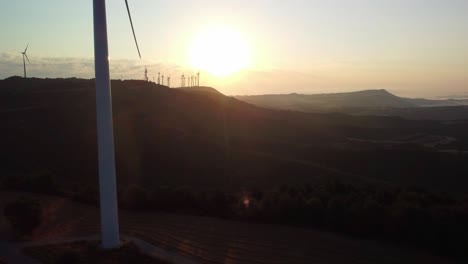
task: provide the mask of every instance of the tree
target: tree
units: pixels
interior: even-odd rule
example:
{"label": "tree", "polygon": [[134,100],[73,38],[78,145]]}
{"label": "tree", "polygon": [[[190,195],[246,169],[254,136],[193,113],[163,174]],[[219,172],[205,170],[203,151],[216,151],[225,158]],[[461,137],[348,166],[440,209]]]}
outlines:
{"label": "tree", "polygon": [[42,221],[42,212],[40,203],[36,200],[31,199],[22,197],[6,205],[4,209],[4,215],[7,220],[10,224],[17,235],[22,236],[31,234],[37,226],[39,226]]}
{"label": "tree", "polygon": [[127,208],[134,209],[147,209],[149,208],[150,200],[148,195],[145,189],[144,190],[141,186],[135,185],[130,185],[125,189],[121,198],[122,205]]}

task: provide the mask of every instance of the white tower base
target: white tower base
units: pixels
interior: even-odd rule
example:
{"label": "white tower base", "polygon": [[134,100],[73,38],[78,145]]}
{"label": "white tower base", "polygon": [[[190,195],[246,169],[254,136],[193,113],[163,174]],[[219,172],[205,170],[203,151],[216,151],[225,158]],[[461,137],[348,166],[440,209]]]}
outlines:
{"label": "white tower base", "polygon": [[109,72],[108,49],[105,0],[93,0],[94,24],[95,71],[96,93],[97,129],[99,177],[101,221],[102,247],[106,249],[114,249],[120,246],[116,184],[116,179],[113,128],[112,105],[110,77]]}

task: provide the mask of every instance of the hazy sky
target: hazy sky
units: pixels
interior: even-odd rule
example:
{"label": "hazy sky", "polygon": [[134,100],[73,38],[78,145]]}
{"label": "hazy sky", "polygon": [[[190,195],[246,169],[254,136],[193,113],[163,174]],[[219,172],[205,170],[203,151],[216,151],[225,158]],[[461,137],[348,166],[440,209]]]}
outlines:
{"label": "hazy sky", "polygon": [[[304,0],[243,0],[229,1],[213,0],[193,1],[171,0],[129,0],[143,59],[139,60],[134,44],[126,12],[124,0],[107,0],[107,6],[112,78],[143,78],[144,65],[148,65],[150,77],[157,76],[157,71],[172,75],[172,84],[179,84],[179,74],[190,71],[188,51],[192,42],[204,29],[217,26],[233,29],[242,34],[251,51],[250,66],[246,69],[226,78],[215,78],[202,71],[202,84],[211,85],[228,94],[288,93],[292,92],[307,93],[334,92],[367,89],[386,89],[404,96],[433,96],[468,95],[468,0]],[[28,76],[43,77],[69,77],[73,76],[89,78],[93,76],[92,1],[60,0],[16,0],[12,1],[0,0],[0,78],[22,74],[22,60],[20,52],[30,42]]]}

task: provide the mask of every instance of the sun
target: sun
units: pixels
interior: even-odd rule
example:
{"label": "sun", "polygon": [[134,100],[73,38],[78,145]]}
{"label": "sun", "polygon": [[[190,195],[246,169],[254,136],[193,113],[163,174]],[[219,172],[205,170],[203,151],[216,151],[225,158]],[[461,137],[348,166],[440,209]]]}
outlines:
{"label": "sun", "polygon": [[249,47],[246,40],[240,33],[230,29],[217,27],[200,33],[194,40],[191,46],[189,53],[191,64],[194,68],[207,71],[215,76],[224,77],[247,67],[249,63],[250,55]]}

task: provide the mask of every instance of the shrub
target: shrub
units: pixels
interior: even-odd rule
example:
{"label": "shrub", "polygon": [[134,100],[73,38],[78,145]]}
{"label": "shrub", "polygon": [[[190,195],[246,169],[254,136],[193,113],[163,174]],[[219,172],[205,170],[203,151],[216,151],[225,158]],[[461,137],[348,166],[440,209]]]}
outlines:
{"label": "shrub", "polygon": [[73,193],[71,198],[77,201],[87,204],[95,205],[99,206],[99,190],[94,186],[92,186],[86,185],[78,189],[74,194]]}
{"label": "shrub", "polygon": [[149,197],[146,191],[142,187],[135,185],[131,185],[125,189],[122,195],[121,200],[121,205],[126,208],[135,209],[148,209],[149,207]]}
{"label": "shrub", "polygon": [[321,225],[323,221],[324,209],[325,209],[323,203],[320,199],[315,197],[310,197],[306,202],[306,215],[311,224],[316,225]]}
{"label": "shrub", "polygon": [[41,173],[30,175],[10,175],[6,177],[2,180],[2,184],[4,188],[9,189],[19,190],[38,193],[51,194],[60,194],[58,186],[55,180],[52,175],[48,172]]}
{"label": "shrub", "polygon": [[212,195],[209,200],[209,205],[211,209],[213,214],[217,216],[224,217],[228,215],[229,205],[229,200],[227,196],[224,192],[220,191],[215,191]]}
{"label": "shrub", "polygon": [[346,211],[347,205],[346,201],[346,197],[337,195],[337,196],[333,197],[328,203],[326,211],[326,224],[333,229],[342,231],[346,222],[347,216]]}
{"label": "shrub", "polygon": [[10,203],[5,206],[4,211],[4,215],[7,220],[10,224],[17,235],[22,236],[26,235],[30,235],[37,226],[39,226],[42,220],[42,212],[41,207],[39,202],[35,200],[22,197]]}
{"label": "shrub", "polygon": [[172,191],[169,187],[165,186],[162,186],[153,190],[150,196],[151,204],[152,202],[152,207],[157,210],[168,210],[173,209],[172,204],[172,198],[171,200],[172,195]]}
{"label": "shrub", "polygon": [[59,193],[57,185],[52,175],[48,173],[42,173],[44,174],[35,175],[30,177],[29,180],[29,190],[35,192],[39,193],[52,194],[57,194]]}
{"label": "shrub", "polygon": [[75,264],[80,263],[80,255],[74,252],[65,252],[59,257],[55,263],[58,264]]}

